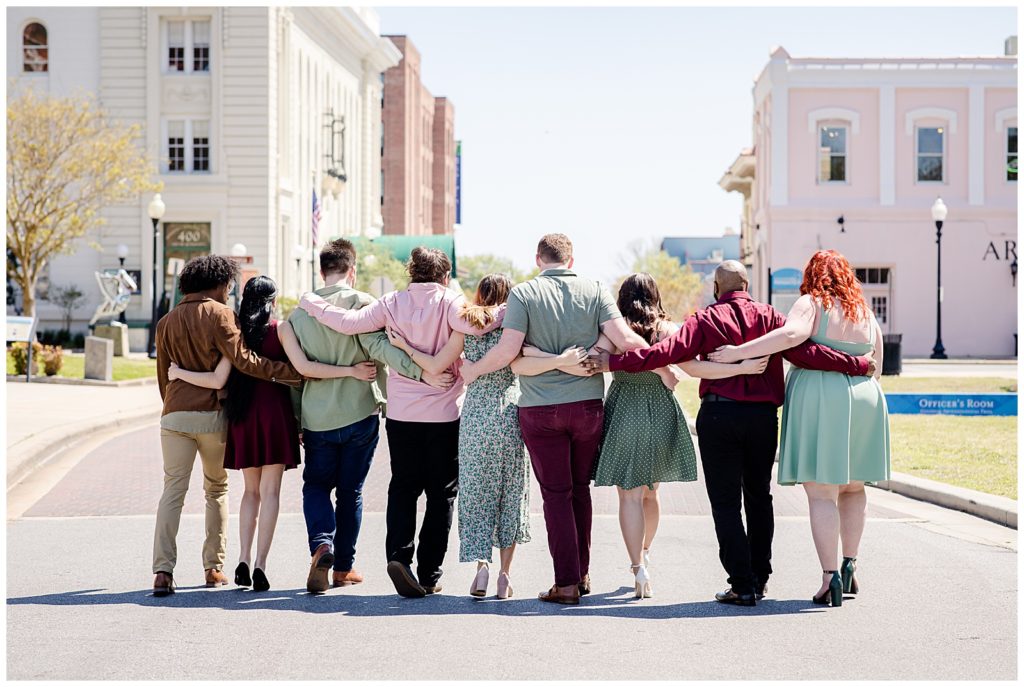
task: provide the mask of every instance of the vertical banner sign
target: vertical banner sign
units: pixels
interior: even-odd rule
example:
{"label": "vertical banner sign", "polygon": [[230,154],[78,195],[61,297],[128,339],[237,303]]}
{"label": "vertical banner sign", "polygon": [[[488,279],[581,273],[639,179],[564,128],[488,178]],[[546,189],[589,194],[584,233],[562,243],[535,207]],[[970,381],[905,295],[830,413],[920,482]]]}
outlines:
{"label": "vertical banner sign", "polygon": [[455,224],[461,224],[461,141],[456,141],[455,177]]}

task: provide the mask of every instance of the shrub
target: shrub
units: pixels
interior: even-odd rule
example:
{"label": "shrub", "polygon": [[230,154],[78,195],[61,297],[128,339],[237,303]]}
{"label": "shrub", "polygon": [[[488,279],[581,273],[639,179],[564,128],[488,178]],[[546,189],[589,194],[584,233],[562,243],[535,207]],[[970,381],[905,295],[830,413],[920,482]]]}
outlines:
{"label": "shrub", "polygon": [[44,371],[47,376],[53,376],[59,373],[63,364],[63,350],[61,346],[45,346],[40,356],[43,360],[44,364]]}
{"label": "shrub", "polygon": [[[26,375],[28,351],[26,343],[22,342],[17,342],[10,345],[10,350],[14,365],[16,375]],[[43,350],[43,346],[37,342],[32,342],[32,374],[38,374],[38,362]]]}
{"label": "shrub", "polygon": [[291,314],[298,305],[298,299],[286,297],[278,297],[277,302],[277,306],[279,313],[279,319],[283,321],[287,320]]}
{"label": "shrub", "polygon": [[85,334],[79,333],[74,335],[72,342],[72,348],[79,349],[84,349],[85,343]]}

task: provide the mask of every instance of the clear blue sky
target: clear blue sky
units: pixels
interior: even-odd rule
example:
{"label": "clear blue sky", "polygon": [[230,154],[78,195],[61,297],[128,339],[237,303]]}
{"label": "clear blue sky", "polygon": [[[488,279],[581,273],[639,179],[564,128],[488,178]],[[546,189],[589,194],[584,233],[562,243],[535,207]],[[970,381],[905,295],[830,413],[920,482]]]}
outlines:
{"label": "clear blue sky", "polygon": [[741,149],[751,144],[752,82],[767,61],[771,46],[783,45],[793,57],[864,57],[1002,55],[1004,38],[1017,32],[1016,8],[641,8],[378,8],[384,34],[407,34],[421,52],[423,82],[434,95],[450,97],[455,106],[456,138],[463,140],[462,223],[455,234],[460,254],[495,253],[512,257],[521,267],[532,267],[537,238],[544,233],[561,230],[574,240],[578,271],[609,280],[621,271],[619,257],[630,240],[673,235],[720,235],[726,226],[738,227],[742,197],[722,191],[716,182]]}

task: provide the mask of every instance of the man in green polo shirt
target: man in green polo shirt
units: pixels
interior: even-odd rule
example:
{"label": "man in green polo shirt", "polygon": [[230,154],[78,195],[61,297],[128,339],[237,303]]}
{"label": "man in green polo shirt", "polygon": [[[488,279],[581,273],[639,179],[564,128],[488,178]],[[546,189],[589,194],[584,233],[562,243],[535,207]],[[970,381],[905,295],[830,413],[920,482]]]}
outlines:
{"label": "man in green polo shirt", "polygon": [[[589,484],[603,429],[604,376],[578,377],[556,369],[536,376],[520,376],[521,398],[519,404],[520,426],[542,494],[549,547],[554,563],[555,585],[538,597],[543,601],[578,605],[580,594],[590,593],[589,564],[592,512]],[[622,351],[647,346],[624,322],[609,293],[597,281],[580,277],[573,270],[572,242],[563,234],[548,234],[539,241],[536,262],[541,271],[536,278],[512,288],[503,323],[502,339],[479,362],[463,366],[462,373],[467,385],[477,377],[509,365],[525,343],[557,355],[570,347],[592,348],[602,332]]]}
{"label": "man in green polo shirt", "polygon": [[[333,587],[360,583],[364,579],[354,568],[355,547],[361,523],[363,484],[370,467],[379,436],[379,410],[386,405],[386,373],[383,364],[390,365],[404,376],[442,388],[450,387],[454,380],[449,373],[434,376],[421,370],[404,352],[392,346],[383,330],[349,337],[321,324],[301,309],[295,309],[288,321],[308,359],[335,365],[350,366],[372,359],[378,362],[376,380],[368,382],[354,377],[305,381],[298,404],[305,454],[303,477],[303,507],[312,558],[307,583],[308,592],[319,593],[328,589],[327,571],[333,567]],[[333,305],[348,309],[359,309],[374,301],[373,297],[352,288],[356,278],[356,250],[350,241],[339,239],[327,244],[320,253],[321,274],[326,286],[315,292]],[[334,490],[336,503],[332,508],[330,495]]]}

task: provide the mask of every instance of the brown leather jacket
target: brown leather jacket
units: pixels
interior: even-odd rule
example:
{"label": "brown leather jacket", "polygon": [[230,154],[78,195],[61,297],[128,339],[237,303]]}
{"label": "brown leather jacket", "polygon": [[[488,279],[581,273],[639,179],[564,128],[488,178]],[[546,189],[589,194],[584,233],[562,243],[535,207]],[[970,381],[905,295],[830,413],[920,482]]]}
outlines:
{"label": "brown leather jacket", "polygon": [[215,411],[221,408],[217,390],[197,387],[178,380],[169,382],[167,375],[171,360],[184,369],[194,371],[213,371],[222,356],[226,356],[240,372],[262,379],[292,386],[300,386],[303,377],[288,363],[273,361],[259,356],[245,346],[235,311],[227,306],[201,294],[189,294],[158,322],[156,331],[157,373],[160,394],[164,402],[163,414],[180,411]]}

